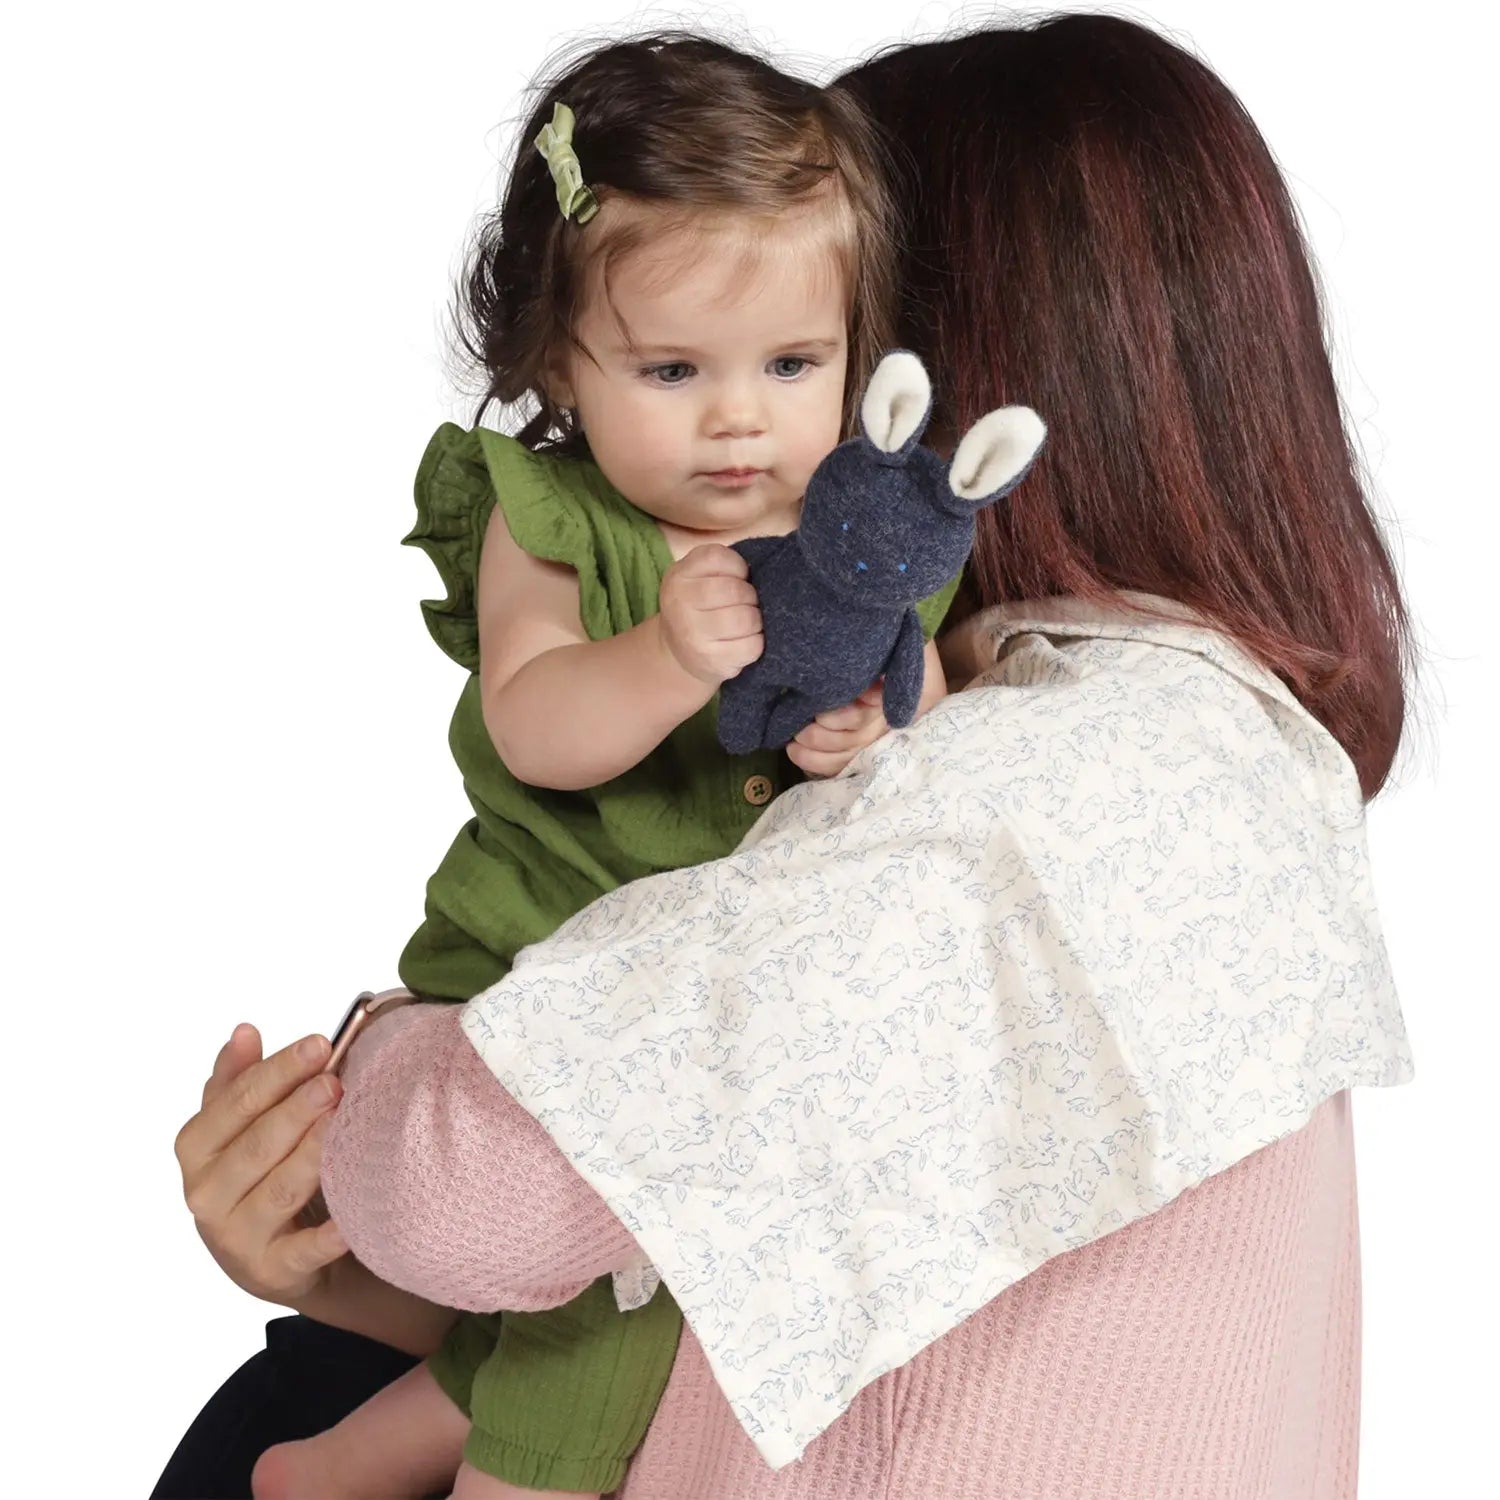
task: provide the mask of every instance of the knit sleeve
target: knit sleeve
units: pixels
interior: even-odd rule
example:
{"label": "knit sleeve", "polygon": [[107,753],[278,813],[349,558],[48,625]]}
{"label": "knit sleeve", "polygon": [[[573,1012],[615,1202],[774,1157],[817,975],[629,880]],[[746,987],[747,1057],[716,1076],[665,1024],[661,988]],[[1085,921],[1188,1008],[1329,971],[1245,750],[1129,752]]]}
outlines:
{"label": "knit sleeve", "polygon": [[460,1029],[458,1005],[432,1004],[406,1007],[382,1019],[353,1047],[344,1075],[345,1091],[325,1144],[322,1185],[331,1213],[358,1259],[385,1281],[445,1306],[478,1311],[542,1309],[567,1303],[601,1275],[638,1263],[642,1255],[634,1240],[531,1116],[504,1091]]}

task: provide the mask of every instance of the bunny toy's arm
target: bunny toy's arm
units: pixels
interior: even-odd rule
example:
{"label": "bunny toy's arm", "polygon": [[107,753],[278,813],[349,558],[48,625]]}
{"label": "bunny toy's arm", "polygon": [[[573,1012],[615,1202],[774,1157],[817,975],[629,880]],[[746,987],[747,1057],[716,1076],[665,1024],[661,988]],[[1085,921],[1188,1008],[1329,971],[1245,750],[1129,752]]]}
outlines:
{"label": "bunny toy's arm", "polygon": [[907,609],[900,631],[887,663],[885,672],[883,708],[887,723],[893,727],[906,727],[915,719],[923,691],[926,662],[925,636],[919,617],[914,609]]}

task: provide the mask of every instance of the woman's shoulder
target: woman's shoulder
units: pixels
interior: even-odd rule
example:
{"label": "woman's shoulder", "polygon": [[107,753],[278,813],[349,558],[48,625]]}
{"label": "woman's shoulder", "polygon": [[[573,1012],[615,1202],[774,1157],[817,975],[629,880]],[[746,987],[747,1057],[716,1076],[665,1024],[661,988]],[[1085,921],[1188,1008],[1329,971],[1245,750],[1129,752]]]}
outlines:
{"label": "woman's shoulder", "polygon": [[1102,736],[1112,745],[1108,765],[1179,799],[1191,763],[1224,792],[1232,785],[1241,799],[1296,797],[1318,821],[1345,828],[1362,822],[1363,801],[1352,761],[1332,734],[1275,674],[1230,637],[1181,605],[1151,596],[1129,595],[1113,606],[1069,598],[993,606],[966,619],[945,637],[942,650],[949,678],[1002,693],[1006,712],[981,735],[997,755],[1009,744],[1019,762],[1032,753],[1031,734],[1044,723],[1055,747],[1067,740],[1082,762]]}

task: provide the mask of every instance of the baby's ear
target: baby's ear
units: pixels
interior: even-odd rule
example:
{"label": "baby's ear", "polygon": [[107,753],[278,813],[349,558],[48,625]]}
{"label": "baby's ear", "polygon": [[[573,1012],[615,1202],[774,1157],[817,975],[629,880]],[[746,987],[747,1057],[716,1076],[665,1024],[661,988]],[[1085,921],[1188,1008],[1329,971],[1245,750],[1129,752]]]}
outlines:
{"label": "baby's ear", "polygon": [[571,358],[568,352],[559,350],[548,355],[542,371],[542,382],[545,393],[554,406],[565,409],[573,408],[576,404],[571,379]]}
{"label": "baby's ear", "polygon": [[949,473],[950,488],[958,498],[977,504],[1000,498],[1018,483],[1029,468],[1046,437],[1046,426],[1030,407],[1014,406],[988,412],[964,435],[955,451]]}
{"label": "baby's ear", "polygon": [[868,440],[884,453],[900,457],[917,442],[926,426],[932,405],[931,385],[924,367],[916,355],[899,349],[884,356],[870,380],[861,404],[861,422]]}

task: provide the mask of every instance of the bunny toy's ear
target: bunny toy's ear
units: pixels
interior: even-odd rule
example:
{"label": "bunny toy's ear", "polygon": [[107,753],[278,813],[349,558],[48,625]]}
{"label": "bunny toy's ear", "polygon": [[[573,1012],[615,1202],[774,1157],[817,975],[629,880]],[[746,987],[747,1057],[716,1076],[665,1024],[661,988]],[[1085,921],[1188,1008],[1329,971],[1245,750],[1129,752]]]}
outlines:
{"label": "bunny toy's ear", "polygon": [[1000,498],[1018,483],[1030,466],[1046,435],[1046,426],[1030,407],[1012,406],[986,413],[962,438],[953,457],[949,475],[950,488],[959,499],[977,504]]}
{"label": "bunny toy's ear", "polygon": [[893,459],[901,459],[916,443],[925,429],[932,405],[931,385],[924,367],[916,355],[899,349],[884,356],[870,380],[861,404],[861,420],[866,436],[875,447]]}

